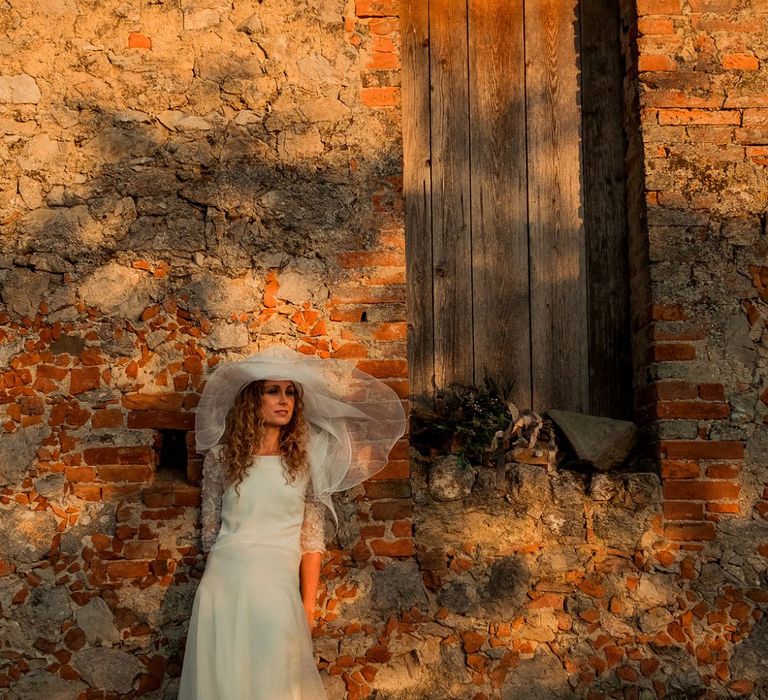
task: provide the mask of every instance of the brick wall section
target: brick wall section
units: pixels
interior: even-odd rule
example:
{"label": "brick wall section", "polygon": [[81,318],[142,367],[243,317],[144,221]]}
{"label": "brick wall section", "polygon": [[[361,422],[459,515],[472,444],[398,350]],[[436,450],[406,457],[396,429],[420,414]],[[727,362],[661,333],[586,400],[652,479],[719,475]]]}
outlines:
{"label": "brick wall section", "polygon": [[637,64],[648,248],[650,302],[641,325],[646,371],[640,377],[638,417],[654,427],[664,483],[666,533],[682,544],[715,538],[720,519],[749,513],[751,504],[741,496],[743,447],[751,429],[744,424],[764,413],[764,405],[745,418],[742,412],[734,421],[732,405],[743,405],[745,394],[761,390],[765,379],[745,380],[745,368],[729,335],[743,324],[744,336],[764,321],[766,309],[757,310],[754,299],[759,296],[759,283],[753,286],[736,279],[749,279],[762,252],[766,172],[761,160],[766,138],[766,100],[756,85],[764,83],[766,11],[764,4],[729,0],[637,0]]}

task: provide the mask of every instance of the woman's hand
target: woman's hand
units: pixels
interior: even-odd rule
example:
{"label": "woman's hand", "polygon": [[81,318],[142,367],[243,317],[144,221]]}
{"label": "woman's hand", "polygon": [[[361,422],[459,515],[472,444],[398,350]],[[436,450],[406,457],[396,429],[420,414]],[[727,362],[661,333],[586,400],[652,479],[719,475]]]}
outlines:
{"label": "woman's hand", "polygon": [[304,608],[307,621],[310,630],[314,629],[315,625],[315,612],[314,605],[309,605],[305,603]]}

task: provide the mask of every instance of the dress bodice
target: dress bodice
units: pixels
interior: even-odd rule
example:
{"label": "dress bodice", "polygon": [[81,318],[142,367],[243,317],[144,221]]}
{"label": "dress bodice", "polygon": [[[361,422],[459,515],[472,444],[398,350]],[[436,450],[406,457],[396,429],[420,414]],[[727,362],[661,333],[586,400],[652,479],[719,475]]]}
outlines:
{"label": "dress bodice", "polygon": [[237,488],[233,485],[228,486],[222,494],[221,527],[216,543],[235,538],[239,541],[256,542],[277,546],[298,547],[305,510],[305,493],[308,481],[308,475],[301,475],[289,483],[280,456],[276,455],[255,456],[253,463]]}

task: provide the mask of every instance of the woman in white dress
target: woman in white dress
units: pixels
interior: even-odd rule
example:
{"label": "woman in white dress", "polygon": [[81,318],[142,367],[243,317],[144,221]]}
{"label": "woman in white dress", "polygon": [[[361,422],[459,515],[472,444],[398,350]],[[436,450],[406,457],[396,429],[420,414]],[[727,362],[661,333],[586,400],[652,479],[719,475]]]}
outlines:
{"label": "woman in white dress", "polygon": [[324,543],[324,508],[335,518],[330,494],[357,484],[385,465],[390,449],[404,431],[404,415],[399,398],[381,382],[343,362],[304,357],[283,347],[273,347],[244,361],[223,366],[210,377],[198,407],[196,426],[197,451],[205,452],[202,494],[202,547],[208,554],[206,569],[197,590],[190,621],[178,700],[318,700],[326,697],[313,657],[311,637]]}

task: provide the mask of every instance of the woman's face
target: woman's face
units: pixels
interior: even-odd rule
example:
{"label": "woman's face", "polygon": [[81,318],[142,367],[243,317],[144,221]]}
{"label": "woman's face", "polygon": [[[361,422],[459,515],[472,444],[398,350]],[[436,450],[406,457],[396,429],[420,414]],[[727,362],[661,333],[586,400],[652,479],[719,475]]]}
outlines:
{"label": "woman's face", "polygon": [[295,404],[295,387],[291,381],[277,381],[267,380],[264,385],[261,408],[261,414],[265,424],[278,427],[287,425],[292,418]]}

